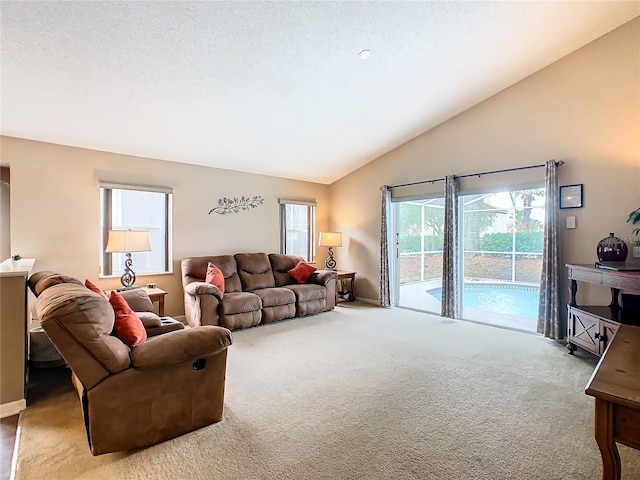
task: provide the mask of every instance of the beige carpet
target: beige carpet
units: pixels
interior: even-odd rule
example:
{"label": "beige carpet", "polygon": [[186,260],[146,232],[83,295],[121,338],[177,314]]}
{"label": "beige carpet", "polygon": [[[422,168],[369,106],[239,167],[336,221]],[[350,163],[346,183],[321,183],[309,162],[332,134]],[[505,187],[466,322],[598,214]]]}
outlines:
{"label": "beige carpet", "polygon": [[[534,335],[448,320],[402,309],[381,309],[357,303],[338,307],[333,312],[233,333],[236,343],[230,348],[224,421],[145,450],[92,457],[87,446],[78,399],[69,388],[27,407],[20,419],[17,479],[371,479],[590,479],[601,478],[600,454],[593,439],[593,399],[582,392],[596,362],[591,356],[568,356],[564,347]],[[624,479],[640,479],[640,452],[621,447]]]}

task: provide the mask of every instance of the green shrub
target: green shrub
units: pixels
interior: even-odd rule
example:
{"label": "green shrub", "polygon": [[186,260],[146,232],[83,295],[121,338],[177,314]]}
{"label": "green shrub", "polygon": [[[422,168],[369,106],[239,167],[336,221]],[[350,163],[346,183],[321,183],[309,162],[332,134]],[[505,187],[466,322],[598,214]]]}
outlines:
{"label": "green shrub", "polygon": [[[490,252],[510,252],[512,249],[512,241],[513,237],[512,233],[492,233],[481,236],[478,250]],[[543,232],[516,232],[516,251],[523,253],[529,252],[534,253],[541,253],[543,246]],[[421,250],[421,240],[419,235],[413,236],[405,236],[399,238],[399,253],[419,253]],[[424,251],[442,251],[443,247],[443,235],[424,236]]]}
{"label": "green shrub", "polygon": [[[483,235],[480,239],[480,250],[485,251],[493,251],[508,252],[512,250],[513,233],[492,233]],[[522,252],[542,253],[543,245],[543,232],[516,232],[516,252]]]}
{"label": "green shrub", "polygon": [[[415,253],[421,251],[421,237],[417,235],[415,236],[407,236],[399,238],[399,253]],[[443,247],[443,235],[424,236],[424,251],[442,251]]]}

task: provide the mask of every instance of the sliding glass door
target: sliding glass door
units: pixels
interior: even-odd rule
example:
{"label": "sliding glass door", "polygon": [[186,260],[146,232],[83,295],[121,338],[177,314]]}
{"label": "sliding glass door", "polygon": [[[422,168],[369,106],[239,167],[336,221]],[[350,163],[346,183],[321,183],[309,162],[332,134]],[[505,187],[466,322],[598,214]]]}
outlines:
{"label": "sliding glass door", "polygon": [[538,313],[539,289],[542,264],[542,252],[545,202],[543,188],[460,196],[462,211],[461,237],[463,253],[463,273],[464,283],[461,289],[462,318],[535,332]]}
{"label": "sliding glass door", "polygon": [[442,283],[444,208],[444,197],[400,202],[395,204],[394,215],[396,222],[396,269],[397,274],[396,297],[398,306],[439,314],[441,310],[441,300],[439,295]]}
{"label": "sliding glass door", "polygon": [[[543,188],[462,195],[459,199],[461,275],[462,280],[455,290],[462,306],[461,317],[468,320],[531,331],[536,329],[543,236],[545,200]],[[440,314],[441,301],[444,215],[444,197],[399,202],[394,204],[395,238],[396,306]]]}

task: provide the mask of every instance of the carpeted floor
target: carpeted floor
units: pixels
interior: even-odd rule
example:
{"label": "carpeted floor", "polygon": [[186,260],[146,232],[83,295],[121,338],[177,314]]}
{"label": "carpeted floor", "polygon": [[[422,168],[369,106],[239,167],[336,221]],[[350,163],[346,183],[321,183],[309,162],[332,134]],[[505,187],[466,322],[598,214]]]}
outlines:
{"label": "carpeted floor", "polygon": [[[402,309],[382,309],[356,303],[338,307],[332,312],[233,333],[236,342],[230,347],[224,421],[145,450],[92,457],[87,446],[78,398],[70,388],[43,398],[23,411],[19,424],[19,448],[16,479],[239,479],[476,479],[497,480],[536,479],[600,479],[601,459],[593,437],[593,400],[582,391],[597,361],[586,354],[570,357],[562,346],[534,335],[450,320]],[[640,452],[622,447],[623,479],[640,479]]]}

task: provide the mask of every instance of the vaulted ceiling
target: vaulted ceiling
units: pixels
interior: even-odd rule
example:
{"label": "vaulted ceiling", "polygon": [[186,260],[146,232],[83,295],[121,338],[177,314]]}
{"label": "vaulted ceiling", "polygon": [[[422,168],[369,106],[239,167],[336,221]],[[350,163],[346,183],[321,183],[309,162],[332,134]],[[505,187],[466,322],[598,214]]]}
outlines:
{"label": "vaulted ceiling", "polygon": [[[321,1],[270,2],[70,1],[21,2],[1,1],[1,133],[5,135],[126,154],[325,183],[331,183],[403,143],[493,95],[639,15],[640,2],[594,1],[473,2],[439,1]],[[371,52],[368,59],[358,58],[363,49]]]}

